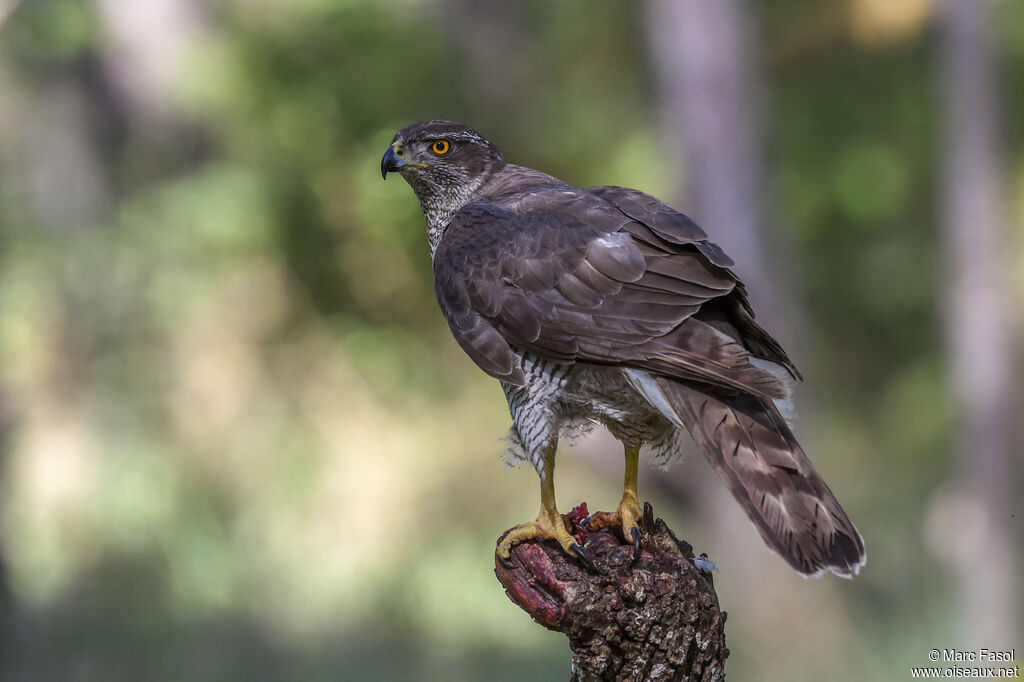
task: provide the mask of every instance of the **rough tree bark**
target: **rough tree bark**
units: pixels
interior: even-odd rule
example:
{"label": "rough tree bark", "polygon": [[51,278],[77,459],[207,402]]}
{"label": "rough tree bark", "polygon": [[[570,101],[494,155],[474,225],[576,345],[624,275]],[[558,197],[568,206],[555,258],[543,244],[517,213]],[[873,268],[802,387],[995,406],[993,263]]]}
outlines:
{"label": "rough tree bark", "polygon": [[623,682],[724,681],[724,662],[729,653],[725,643],[724,627],[727,614],[720,610],[707,559],[695,558],[691,545],[677,539],[661,518],[656,520],[649,502],[641,519],[642,553],[634,562],[632,546],[610,529],[590,533],[581,523],[586,515],[585,504],[564,517],[598,569],[593,573],[550,541],[528,541],[514,547],[511,569],[496,561],[495,573],[511,599],[541,625],[568,636],[573,654],[572,682],[611,680]]}

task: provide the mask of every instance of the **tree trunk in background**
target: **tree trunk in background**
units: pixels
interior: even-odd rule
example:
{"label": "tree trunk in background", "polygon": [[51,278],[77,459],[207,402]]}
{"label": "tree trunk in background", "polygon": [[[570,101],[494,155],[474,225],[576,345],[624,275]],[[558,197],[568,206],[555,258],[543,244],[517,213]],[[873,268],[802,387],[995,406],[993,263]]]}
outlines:
{"label": "tree trunk in background", "polygon": [[176,101],[186,57],[193,44],[201,38],[205,28],[202,0],[137,0],[127,3],[116,0],[91,0],[99,27],[104,36],[101,53],[111,86],[123,100],[123,104],[137,114],[140,110],[150,117],[164,115],[173,120],[176,115]]}
{"label": "tree trunk in background", "polygon": [[1001,257],[1006,249],[1001,202],[996,80],[993,50],[992,3],[975,0],[945,0],[940,9],[941,42],[939,55],[943,152],[945,177],[940,209],[945,260],[940,293],[946,323],[950,379],[955,403],[958,468],[955,488],[961,503],[959,513],[952,515],[959,527],[947,529],[961,548],[953,564],[959,575],[960,611],[965,629],[964,646],[994,647],[1018,645],[1015,552],[1010,524],[1010,419],[1018,413],[1011,410],[1012,347],[1008,319],[1013,310]]}
{"label": "tree trunk in background", "polygon": [[460,61],[463,89],[478,121],[475,125],[481,130],[500,131],[506,136],[522,122],[516,117],[508,115],[523,106],[523,97],[534,91],[531,85],[535,80],[532,61],[522,47],[529,43],[529,37],[524,35],[523,24],[524,4],[505,0],[443,0],[440,4],[448,33],[458,45],[464,58]]}
{"label": "tree trunk in background", "polygon": [[748,287],[759,321],[778,334],[787,308],[767,256],[762,214],[762,161],[760,131],[761,102],[751,59],[752,35],[742,0],[651,0],[649,7],[649,28],[661,101],[661,120],[672,149],[681,151],[685,160],[686,185],[681,209],[706,229],[736,262],[736,270]]}

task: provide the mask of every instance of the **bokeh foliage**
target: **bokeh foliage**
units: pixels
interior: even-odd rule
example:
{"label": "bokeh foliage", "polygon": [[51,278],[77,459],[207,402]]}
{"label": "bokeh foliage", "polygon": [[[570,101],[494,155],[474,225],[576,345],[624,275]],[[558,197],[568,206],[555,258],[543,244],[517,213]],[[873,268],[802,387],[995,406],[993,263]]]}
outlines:
{"label": "bokeh foliage", "polygon": [[[109,0],[30,0],[0,23],[0,536],[14,608],[7,612],[0,678],[41,680],[312,679],[562,679],[569,665],[563,640],[533,625],[507,601],[490,573],[492,542],[501,530],[535,512],[536,482],[530,470],[502,474],[500,437],[509,422],[499,388],[460,353],[436,311],[419,206],[401,181],[380,182],[378,161],[396,129],[412,121],[437,117],[467,121],[497,141],[508,157],[580,184],[623,184],[667,197],[680,196],[680,156],[661,137],[641,5],[608,2],[510,3],[490,20],[468,2],[317,0],[172,3],[164,31]],[[738,679],[890,679],[953,636],[955,617],[932,508],[950,469],[951,420],[939,322],[936,192],[941,158],[929,2],[893,2],[922,9],[892,23],[857,8],[879,3],[789,0],[757,4],[758,58],[771,108],[766,122],[771,224],[780,228],[778,260],[792,274],[804,335],[797,360],[809,378],[801,427],[809,449],[867,538],[870,561],[854,582],[802,582],[761,549],[757,536],[711,537],[671,500],[657,500],[660,514],[723,565],[718,587],[730,616],[731,674]],[[1024,284],[1024,137],[1024,4],[998,4],[1010,225],[1008,261],[1018,291]],[[617,500],[617,456],[605,447],[583,447],[560,458],[559,500],[608,507]],[[124,9],[128,31],[110,16]]]}

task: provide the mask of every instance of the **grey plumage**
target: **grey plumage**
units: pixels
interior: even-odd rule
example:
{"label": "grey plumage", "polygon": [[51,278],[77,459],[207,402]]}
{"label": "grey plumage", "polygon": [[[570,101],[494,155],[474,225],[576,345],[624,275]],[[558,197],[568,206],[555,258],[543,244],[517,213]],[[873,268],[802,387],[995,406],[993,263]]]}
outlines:
{"label": "grey plumage", "polygon": [[[576,188],[538,171],[505,163],[496,147],[470,128],[446,121],[429,121],[401,130],[382,162],[382,171],[400,170],[416,192],[427,220],[438,302],[458,343],[484,371],[501,381],[513,416],[512,445],[541,471],[542,455],[562,436],[598,420],[626,445],[648,444],[662,460],[677,455],[683,430],[693,437],[767,543],[803,575],[829,570],[843,576],[858,572],[865,555],[861,537],[801,449],[778,406],[790,396],[786,376],[800,378],[796,368],[779,344],[756,323],[743,285],[730,268],[734,264],[693,221],[654,197],[623,187]],[[437,140],[451,145],[444,155],[430,152]]]}

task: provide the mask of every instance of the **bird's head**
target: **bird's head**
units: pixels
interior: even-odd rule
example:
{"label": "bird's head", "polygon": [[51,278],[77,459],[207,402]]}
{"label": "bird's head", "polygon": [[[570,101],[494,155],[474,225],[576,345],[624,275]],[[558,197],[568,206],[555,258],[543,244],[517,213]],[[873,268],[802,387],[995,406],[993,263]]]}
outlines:
{"label": "bird's head", "polygon": [[381,161],[382,176],[386,179],[388,173],[397,172],[410,184],[418,197],[430,227],[440,220],[446,222],[455,212],[469,201],[477,189],[505,164],[497,147],[477,132],[465,125],[449,121],[435,120],[413,124],[399,131]]}

